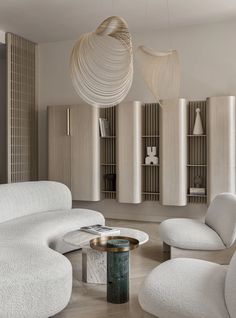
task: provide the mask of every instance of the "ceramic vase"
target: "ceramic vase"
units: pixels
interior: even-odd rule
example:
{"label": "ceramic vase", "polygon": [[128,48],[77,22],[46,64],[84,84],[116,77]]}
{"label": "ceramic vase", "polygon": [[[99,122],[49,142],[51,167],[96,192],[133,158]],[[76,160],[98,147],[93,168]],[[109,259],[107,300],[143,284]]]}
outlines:
{"label": "ceramic vase", "polygon": [[197,108],[196,111],[196,117],[193,131],[193,135],[202,135],[204,133],[202,123],[200,112],[201,112],[200,108]]}

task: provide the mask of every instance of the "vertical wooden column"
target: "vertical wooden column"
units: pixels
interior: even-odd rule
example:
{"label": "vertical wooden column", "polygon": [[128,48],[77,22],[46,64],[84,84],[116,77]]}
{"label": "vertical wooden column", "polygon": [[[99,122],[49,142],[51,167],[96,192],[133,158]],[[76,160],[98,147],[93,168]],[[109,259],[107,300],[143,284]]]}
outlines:
{"label": "vertical wooden column", "polygon": [[116,145],[117,153],[117,197],[119,202],[126,203],[141,203],[142,199],[141,174],[141,151],[142,145],[141,141],[142,127],[141,115],[142,111],[142,103],[138,101],[122,103],[117,106],[117,125],[116,123],[117,131],[117,147]]}
{"label": "vertical wooden column", "polygon": [[235,193],[235,96],[223,96],[219,97],[209,97],[207,106],[208,126],[208,195],[208,202],[210,203],[217,194],[224,192],[230,192]]}
{"label": "vertical wooden column", "polygon": [[181,99],[174,104],[173,102],[164,101],[160,110],[160,200],[163,205],[185,206],[187,203],[187,102],[185,99]]}

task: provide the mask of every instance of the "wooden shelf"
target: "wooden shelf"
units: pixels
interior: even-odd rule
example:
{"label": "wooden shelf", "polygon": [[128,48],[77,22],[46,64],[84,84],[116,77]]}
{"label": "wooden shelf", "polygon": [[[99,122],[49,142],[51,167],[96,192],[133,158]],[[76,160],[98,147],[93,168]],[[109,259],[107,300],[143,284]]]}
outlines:
{"label": "wooden shelf", "polygon": [[142,166],[149,167],[159,167],[159,164],[153,165],[155,164],[142,164]]}
{"label": "wooden shelf", "polygon": [[187,164],[187,167],[207,167],[207,165],[203,164]]}
{"label": "wooden shelf", "polygon": [[104,190],[100,191],[103,193],[116,193],[116,191]]}
{"label": "wooden shelf", "polygon": [[147,195],[145,194],[150,195],[160,195],[160,193],[158,192],[142,192],[143,195]]}
{"label": "wooden shelf", "polygon": [[187,194],[188,197],[199,197],[206,198],[207,196],[208,195],[198,194]]}
{"label": "wooden shelf", "polygon": [[203,134],[205,135],[191,135],[193,134],[189,135],[191,134],[187,135],[187,137],[207,137],[207,135]]}
{"label": "wooden shelf", "polygon": [[106,136],[104,137],[100,136],[100,139],[113,139],[117,137],[115,136]]}
{"label": "wooden shelf", "polygon": [[158,138],[161,136],[159,135],[142,135],[142,138]]}

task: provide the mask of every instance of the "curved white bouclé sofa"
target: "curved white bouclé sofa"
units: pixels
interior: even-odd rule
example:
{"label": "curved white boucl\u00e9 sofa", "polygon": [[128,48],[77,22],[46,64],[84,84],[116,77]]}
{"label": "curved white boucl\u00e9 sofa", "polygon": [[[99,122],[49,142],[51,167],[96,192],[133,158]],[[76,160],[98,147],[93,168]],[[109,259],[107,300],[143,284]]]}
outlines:
{"label": "curved white boucl\u00e9 sofa", "polygon": [[72,209],[71,191],[64,185],[56,182],[44,181],[0,185],[0,309],[0,317],[9,318],[45,318],[50,317],[61,311],[69,303],[72,287],[72,268],[68,259],[60,254],[73,250],[73,247],[63,242],[62,237],[66,233],[84,226],[99,223],[104,225],[104,217],[99,212],[83,209]]}

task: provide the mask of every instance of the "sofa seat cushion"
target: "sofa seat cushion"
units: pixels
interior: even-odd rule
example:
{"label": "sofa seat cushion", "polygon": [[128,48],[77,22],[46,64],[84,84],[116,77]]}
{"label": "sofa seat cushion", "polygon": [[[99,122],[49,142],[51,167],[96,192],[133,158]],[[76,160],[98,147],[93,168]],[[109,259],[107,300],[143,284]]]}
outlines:
{"label": "sofa seat cushion", "polygon": [[192,259],[183,259],[179,258],[165,262],[156,268],[149,274],[140,290],[139,297],[140,304],[143,310],[159,318],[230,318],[225,303],[224,292],[225,278],[228,267],[205,261]]}
{"label": "sofa seat cushion", "polygon": [[169,219],[161,223],[160,228],[160,235],[162,240],[167,244],[175,247],[184,249],[201,250],[221,250],[226,248],[221,239],[219,235],[212,229],[204,223],[196,220],[178,218],[180,219]]}
{"label": "sofa seat cushion", "polygon": [[22,217],[6,222],[0,224],[0,242],[7,241],[12,241],[16,242],[20,240],[38,244],[48,245],[52,248],[62,253],[68,252],[76,248],[75,247],[65,243],[62,238],[67,232],[75,230],[87,225],[98,224],[104,224],[105,220],[102,214],[93,210],[81,209],[73,209],[71,210],[63,210],[43,212]]}

